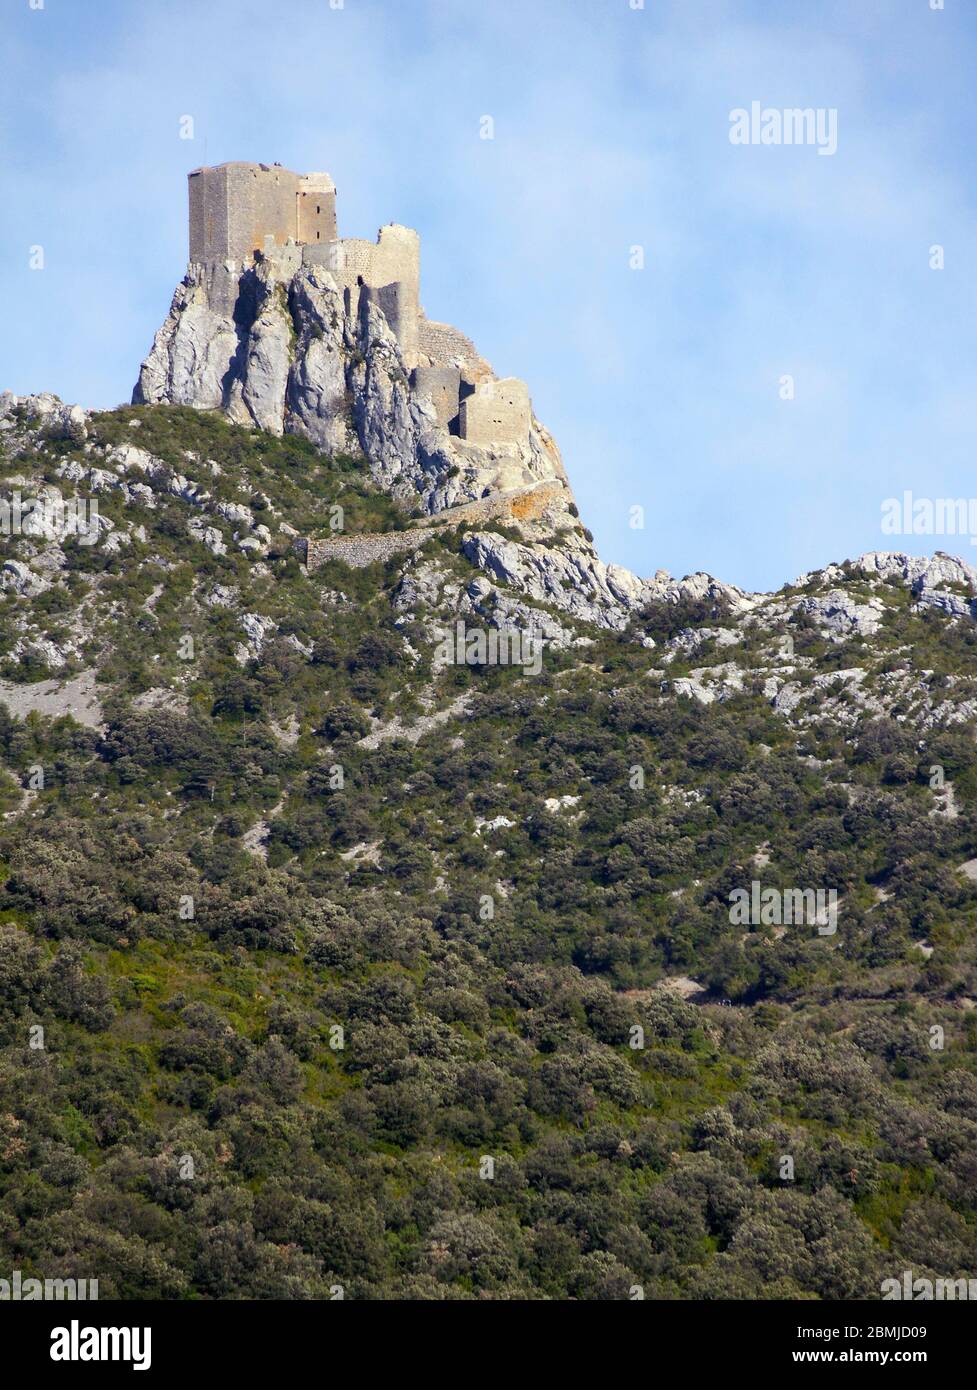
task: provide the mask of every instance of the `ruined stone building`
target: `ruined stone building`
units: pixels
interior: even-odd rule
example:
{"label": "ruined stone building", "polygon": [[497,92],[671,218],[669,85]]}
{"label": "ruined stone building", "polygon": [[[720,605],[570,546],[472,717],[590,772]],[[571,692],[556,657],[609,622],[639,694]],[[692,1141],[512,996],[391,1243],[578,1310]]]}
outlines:
{"label": "ruined stone building", "polygon": [[428,399],[441,426],[460,439],[482,447],[526,444],[532,427],[532,411],[527,385],[516,379],[497,380],[470,340],[454,327],[428,320],[420,304],[420,238],[416,231],[394,223],[381,228],[376,242],[338,236],[335,183],[327,173],[298,174],[279,166],[237,162],[194,170],[189,176],[189,257],[191,265],[241,270],[258,257],[274,254],[294,256],[296,264],[318,264],[330,270],[344,294],[347,314],[356,317],[364,297],[378,304],[396,337],[416,395]]}
{"label": "ruined stone building", "polygon": [[196,169],[189,176],[189,202],[190,262],[204,264],[229,260],[242,264],[269,244],[284,246],[290,239],[297,244],[332,244],[337,240],[336,187],[328,174],[297,175],[277,165],[230,163],[215,167]]}

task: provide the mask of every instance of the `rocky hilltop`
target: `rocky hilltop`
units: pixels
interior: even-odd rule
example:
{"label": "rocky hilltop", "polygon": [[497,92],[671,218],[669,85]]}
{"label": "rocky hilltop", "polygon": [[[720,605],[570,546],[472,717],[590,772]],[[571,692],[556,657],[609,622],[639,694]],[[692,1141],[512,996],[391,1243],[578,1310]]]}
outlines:
{"label": "rocky hilltop", "polygon": [[421,247],[418,233],[394,223],[381,228],[375,244],[338,236],[335,186],[328,174],[297,175],[278,166],[237,163],[193,171],[189,177],[190,265],[139,377],[132,401],[138,404],[170,404],[222,410],[229,420],[277,434],[296,433],[331,452],[363,453],[377,482],[407,505],[429,512],[558,479],[566,490],[564,509],[572,505],[558,450],[533,413],[526,384],[510,378],[500,381],[468,337],[452,326],[429,320],[420,303]]}
{"label": "rocky hilltop", "polygon": [[[479,518],[509,525],[515,534],[503,545],[493,530],[473,530],[465,545],[468,557],[486,576],[601,626],[621,629],[644,603],[668,591],[677,596],[734,592],[699,575],[676,584],[663,572],[644,582],[619,566],[603,564],[582,524],[556,443],[526,402],[525,419],[507,419],[499,429],[466,430],[463,412],[470,397],[501,386],[493,370],[468,337],[451,326],[428,320],[419,304],[405,308],[401,282],[372,290],[363,286],[370,255],[392,240],[400,255],[373,278],[419,278],[419,239],[406,228],[382,228],[376,246],[335,240],[324,257],[320,249],[269,233],[262,248],[244,254],[249,242],[221,245],[240,259],[218,258],[215,246],[191,243],[191,263],[138,377],[133,404],[165,404],[221,411],[229,421],[276,435],[297,434],[328,453],[362,455],[375,482],[405,509],[444,524],[471,519],[458,509],[477,502]],[[258,183],[279,177],[269,166],[226,166],[202,175],[234,173],[244,191],[230,192],[220,183],[220,214],[230,217]],[[191,177],[191,216],[197,188]],[[454,402],[446,402],[453,375]],[[362,541],[356,553],[370,557]]]}
{"label": "rocky hilltop", "polygon": [[[643,581],[619,565],[603,563],[582,523],[554,440],[534,416],[526,444],[495,445],[491,450],[468,444],[440,423],[431,402],[412,385],[399,343],[378,305],[364,299],[356,319],[347,315],[341,290],[327,269],[300,266],[282,253],[269,252],[244,272],[191,266],[140,374],[133,398],[136,404],[168,403],[222,411],[231,421],[275,434],[300,434],[327,452],[362,454],[377,485],[398,501],[408,515],[418,513],[450,525],[464,503],[480,502],[480,515],[510,526],[516,534],[504,541],[494,530],[472,530],[465,543],[467,557],[492,580],[600,626],[620,629],[645,602],[668,593],[673,596],[735,595],[734,589],[698,574],[677,582],[663,572]],[[474,350],[457,359],[466,370],[491,371]]]}
{"label": "rocky hilltop", "polygon": [[[323,265],[304,265],[295,250],[268,250],[247,266],[191,265],[140,373],[132,400],[139,405],[164,403],[223,410],[231,421],[277,434],[296,432],[329,452],[363,453],[377,482],[406,505],[430,512],[557,478],[566,486],[565,511],[573,501],[555,442],[533,416],[526,438],[480,447],[453,434],[405,360],[401,346],[378,301],[362,295],[353,311],[338,279]],[[473,381],[496,380],[490,368],[464,336],[453,330],[440,360],[460,368]],[[439,362],[424,355],[424,364],[435,368]]]}

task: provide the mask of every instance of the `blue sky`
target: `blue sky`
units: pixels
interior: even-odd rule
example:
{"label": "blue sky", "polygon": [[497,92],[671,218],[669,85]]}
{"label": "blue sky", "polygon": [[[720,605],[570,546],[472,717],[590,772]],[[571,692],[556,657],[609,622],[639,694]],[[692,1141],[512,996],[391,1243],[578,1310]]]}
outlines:
{"label": "blue sky", "polygon": [[[422,299],[428,314],[468,331],[499,373],[527,379],[537,413],[557,437],[581,508],[604,556],[644,574],[704,569],[748,588],[774,588],[805,570],[871,549],[954,550],[977,562],[967,539],[883,536],[881,501],[906,489],[924,497],[974,496],[977,435],[977,200],[973,75],[977,67],[977,5],[962,0],[828,0],[622,0],[343,0],[85,0],[0,0],[0,304],[0,390],[46,391],[98,408],[125,401],[186,262],[186,172],[229,159],[277,161],[300,171],[326,169],[337,179],[341,234],[372,237],[384,221],[408,222],[423,234]],[[756,100],[768,108],[835,108],[839,149],[828,158],[809,146],[732,146],[729,113]],[[29,248],[44,246],[45,270],[29,270]],[[930,269],[930,246],[945,247],[945,269]],[[494,117],[495,140],[478,138],[482,116]],[[184,115],[194,117],[194,141],[179,138]],[[631,269],[631,247],[644,247],[644,270]],[[794,378],[794,400],[780,399],[784,375]],[[633,506],[644,507],[644,529],[629,525]]]}

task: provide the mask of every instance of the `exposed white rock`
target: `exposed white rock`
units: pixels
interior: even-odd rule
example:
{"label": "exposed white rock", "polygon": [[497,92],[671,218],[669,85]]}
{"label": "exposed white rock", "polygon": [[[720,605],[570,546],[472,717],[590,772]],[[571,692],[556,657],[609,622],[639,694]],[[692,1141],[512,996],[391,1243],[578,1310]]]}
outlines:
{"label": "exposed white rock", "polygon": [[31,712],[55,719],[69,714],[79,723],[95,728],[102,723],[103,715],[97,692],[95,670],[87,670],[67,680],[50,679],[26,684],[0,681],[0,702],[6,704],[14,718],[23,718]]}
{"label": "exposed white rock", "polygon": [[673,688],[676,695],[693,698],[703,704],[708,705],[714,702],[716,698],[716,693],[712,688],[704,686],[697,680],[690,678],[679,678],[674,681]]}
{"label": "exposed white rock", "polygon": [[2,573],[0,573],[0,586],[5,590],[14,592],[22,595],[33,596],[49,586],[26,565],[14,559],[9,559],[4,562]]}
{"label": "exposed white rock", "polygon": [[916,590],[930,589],[953,583],[964,584],[977,594],[977,570],[967,562],[943,552],[937,552],[933,557],[921,557],[895,552],[868,552],[853,562],[853,568],[867,574],[885,579],[897,578]]}
{"label": "exposed white rock", "polygon": [[[262,254],[244,271],[222,265],[190,266],[144,364],[134,394],[135,403],[168,403],[223,410],[236,423],[257,426],[274,434],[302,433],[328,452],[364,452],[377,483],[410,507],[431,513],[494,493],[552,479],[566,480],[556,445],[535,421],[526,443],[490,449],[475,447],[440,427],[428,397],[416,394],[397,339],[374,297],[364,297],[352,316],[330,271],[316,265],[303,265],[293,246]],[[566,508],[573,501],[567,488]]]}
{"label": "exposed white rock", "polygon": [[878,631],[884,611],[884,605],[881,599],[873,597],[865,603],[857,603],[845,590],[833,589],[825,595],[806,597],[795,604],[795,610],[809,615],[832,640],[844,640],[854,635],[871,636]]}
{"label": "exposed white rock", "polygon": [[714,628],[704,627],[696,629],[686,629],[676,635],[669,643],[670,648],[676,649],[666,655],[665,660],[672,658],[679,652],[693,654],[703,645],[709,641],[714,641],[717,647],[738,645],[742,640],[742,634],[734,628]]}
{"label": "exposed white rock", "polygon": [[87,426],[91,413],[80,406],[65,403],[57,396],[51,393],[43,393],[19,397],[8,391],[2,391],[0,395],[0,431],[16,431],[21,418],[27,425],[41,430],[48,438],[67,439],[79,445],[87,438]]}
{"label": "exposed white rock", "polygon": [[236,587],[219,584],[214,584],[207,594],[206,593],[203,600],[208,606],[219,607],[232,607],[237,601],[239,596]]}
{"label": "exposed white rock", "polygon": [[358,741],[358,746],[374,750],[384,742],[394,739],[402,739],[415,744],[426,734],[445,722],[465,716],[472,697],[467,692],[458,696],[447,705],[431,713],[422,715],[408,724],[397,716],[386,722],[375,720],[371,732]]}
{"label": "exposed white rock", "polygon": [[216,528],[208,525],[202,517],[197,516],[191,518],[187,524],[191,536],[206,546],[209,551],[215,556],[221,556],[227,554],[227,547],[222,533]]}
{"label": "exposed white rock", "polygon": [[475,835],[480,836],[483,830],[491,832],[495,830],[513,828],[517,823],[502,813],[498,816],[490,819],[475,818]]}
{"label": "exposed white rock", "polygon": [[255,657],[259,656],[268,637],[276,631],[277,626],[272,618],[249,612],[241,615],[240,624],[246,636],[248,653],[249,657]]}
{"label": "exposed white rock", "polygon": [[238,332],[233,319],[233,302],[229,272],[223,267],[195,267],[175,292],[168,317],[156,334],[153,347],[142,367],[134,396],[134,403],[150,404],[165,401],[169,403],[217,410],[225,405],[225,381],[231,371],[239,350]]}
{"label": "exposed white rock", "polygon": [[250,508],[242,504],[224,501],[217,502],[213,509],[216,514],[229,522],[233,526],[247,530],[253,529],[254,523],[254,517]]}
{"label": "exposed white rock", "polygon": [[736,663],[724,663],[712,667],[700,668],[692,671],[688,677],[680,677],[672,680],[672,689],[676,695],[686,696],[708,705],[717,700],[724,702],[744,689],[744,673]]}
{"label": "exposed white rock", "polygon": [[602,627],[620,630],[626,625],[631,612],[639,606],[643,590],[640,581],[633,576],[634,584],[624,585],[621,577],[628,572],[615,567],[612,576],[590,547],[559,549],[521,544],[490,532],[477,532],[465,537],[462,548],[469,560],[495,578],[533,600],[554,605],[580,619]]}
{"label": "exposed white rock", "polygon": [[119,473],[125,473],[134,470],[151,478],[168,474],[170,470],[164,462],[143,449],[131,444],[123,443],[110,450],[106,460],[113,465]]}

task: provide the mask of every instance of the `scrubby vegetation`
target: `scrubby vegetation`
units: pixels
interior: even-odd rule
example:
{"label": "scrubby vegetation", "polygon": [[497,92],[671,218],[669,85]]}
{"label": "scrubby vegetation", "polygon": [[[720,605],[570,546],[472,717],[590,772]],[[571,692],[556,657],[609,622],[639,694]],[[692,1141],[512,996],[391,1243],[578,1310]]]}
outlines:
{"label": "scrubby vegetation", "polygon": [[[259,565],[233,550],[214,557],[186,533],[187,503],[175,497],[140,516],[147,536],[112,555],[69,545],[59,580],[38,597],[8,592],[0,612],[9,643],[25,610],[71,627],[83,598],[102,615],[70,671],[94,663],[105,724],[0,713],[4,821],[0,833],[0,1267],[99,1279],[103,1298],[327,1298],[337,1284],[352,1298],[627,1298],[638,1284],[649,1298],[878,1298],[881,1280],[908,1267],[946,1277],[977,1269],[977,885],[956,870],[977,846],[977,752],[971,723],[921,730],[891,712],[790,724],[751,684],[723,704],[701,705],[647,674],[656,657],[624,632],[546,655],[543,673],[433,665],[430,615],[396,602],[406,560],[355,572],[335,564],[308,576],[277,540]],[[337,499],[363,530],[403,523],[356,467],[189,412],[129,409],[97,420],[100,443],[137,443],[232,499],[258,494],[296,529],[315,529]],[[825,672],[871,660],[880,676],[904,659],[960,682],[977,680],[972,628],[914,609],[894,590],[878,641],[833,645],[797,623],[792,638]],[[754,881],[838,890],[839,930],[730,924],[729,892]],[[645,613],[634,630],[665,644],[686,628],[723,626],[721,607]],[[453,539],[428,546],[449,574],[470,575]],[[932,788],[934,765],[954,788],[956,815],[943,814]],[[241,613],[268,620],[263,641],[246,643]],[[40,463],[78,455],[74,443],[53,441]],[[694,664],[726,660],[730,651],[703,647]],[[17,660],[6,676],[38,678]]]}

